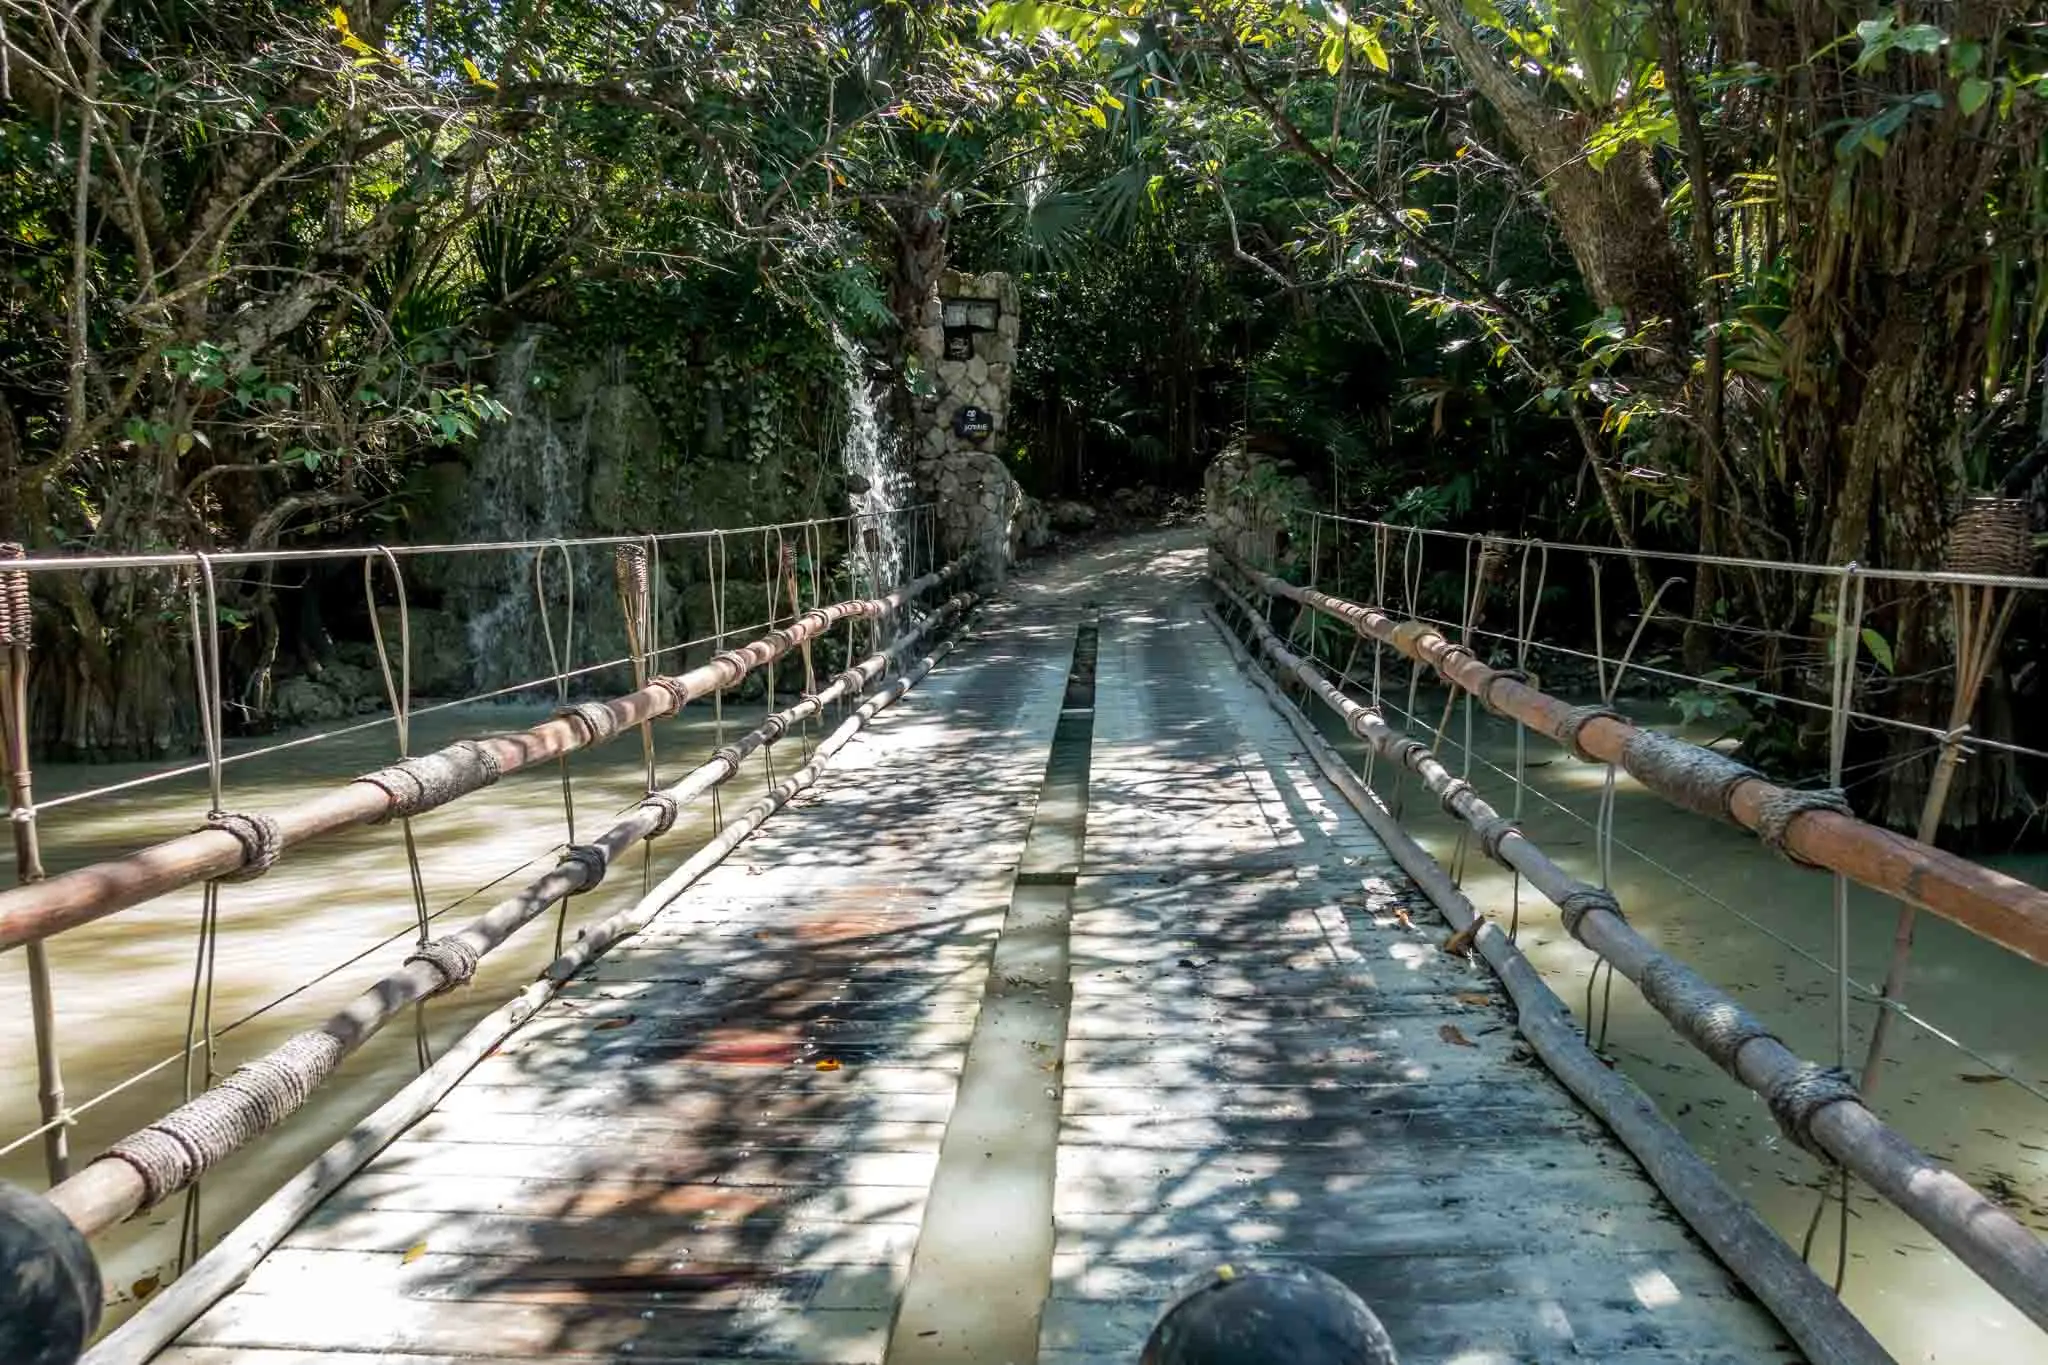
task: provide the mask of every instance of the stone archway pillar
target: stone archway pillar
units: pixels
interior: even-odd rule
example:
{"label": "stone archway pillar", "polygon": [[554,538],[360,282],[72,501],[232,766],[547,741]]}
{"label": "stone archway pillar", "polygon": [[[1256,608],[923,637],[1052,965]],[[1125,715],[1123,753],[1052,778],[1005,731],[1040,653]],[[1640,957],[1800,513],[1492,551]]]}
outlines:
{"label": "stone archway pillar", "polygon": [[[975,548],[983,577],[999,582],[1013,564],[1048,538],[1042,508],[1019,487],[998,453],[1007,439],[1010,395],[1020,326],[1019,295],[1012,277],[998,271],[975,276],[947,269],[923,302],[915,349],[923,382],[917,400],[917,441],[912,470],[921,497],[936,504],[940,549],[949,556]],[[995,329],[972,334],[965,354],[947,355],[942,302],[946,298],[992,301],[999,308]]]}

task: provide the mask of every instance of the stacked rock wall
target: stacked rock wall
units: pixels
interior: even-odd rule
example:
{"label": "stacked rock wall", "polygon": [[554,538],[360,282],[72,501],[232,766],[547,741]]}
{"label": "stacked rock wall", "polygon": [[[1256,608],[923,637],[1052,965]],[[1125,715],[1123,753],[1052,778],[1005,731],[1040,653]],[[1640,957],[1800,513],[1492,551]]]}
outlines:
{"label": "stacked rock wall", "polygon": [[1204,518],[1213,536],[1249,562],[1263,565],[1273,562],[1277,534],[1284,529],[1299,534],[1299,514],[1313,506],[1313,494],[1308,481],[1295,473],[1290,463],[1277,460],[1234,443],[1215,459],[1204,476]]}

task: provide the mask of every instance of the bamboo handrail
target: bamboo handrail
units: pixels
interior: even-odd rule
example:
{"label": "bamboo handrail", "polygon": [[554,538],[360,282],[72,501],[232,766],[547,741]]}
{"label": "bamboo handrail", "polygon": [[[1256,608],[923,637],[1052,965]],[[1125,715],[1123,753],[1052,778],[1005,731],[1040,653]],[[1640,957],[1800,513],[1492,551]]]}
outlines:
{"label": "bamboo handrail", "polygon": [[809,761],[751,804],[647,895],[584,932],[523,992],[475,1024],[426,1071],[306,1167],[189,1270],[84,1356],[84,1365],[145,1365],[223,1295],[230,1291],[318,1205],[427,1112],[520,1024],[533,1017],[576,973],[643,928],[679,894],[719,864],[740,842],[825,773],[833,757],[880,712],[900,700],[950,652],[957,636],[940,642],[905,672],[866,701],[815,748]]}
{"label": "bamboo handrail", "polygon": [[[932,631],[955,620],[974,600],[964,592],[949,600],[904,638],[839,674],[829,686],[769,718],[747,736],[722,749],[675,784],[637,804],[596,838],[438,943],[458,943],[457,955],[467,957],[470,970],[518,929],[567,896],[588,891],[602,881],[609,865],[634,844],[667,831],[678,808],[736,776],[745,757],[841,698],[864,690]],[[416,951],[399,970],[379,980],[313,1030],[288,1040],[263,1060],[305,1075],[309,1080],[292,1109],[303,1105],[317,1086],[348,1056],[407,1008],[467,980],[442,962]],[[136,1165],[119,1155],[104,1155],[49,1191],[47,1198],[82,1232],[91,1236],[161,1201],[182,1186],[151,1190]],[[322,1051],[324,1070],[306,1068],[307,1040]],[[265,1126],[241,1139],[249,1142],[290,1114],[264,1114]],[[173,1112],[204,1111],[207,1095]],[[205,1171],[203,1162],[191,1173],[194,1179]]]}
{"label": "bamboo handrail", "polygon": [[[1835,872],[1877,892],[1912,903],[2037,964],[2048,965],[2048,891],[1851,816],[1815,808],[1792,820],[1783,833],[1786,850],[1804,863]],[[1220,544],[1216,552],[1263,592],[1285,597],[1346,624],[1363,637],[1383,642],[1514,721],[1570,747],[1575,725],[1577,747],[1600,762],[1620,764],[1630,740],[1647,732],[1627,720],[1601,715],[1576,722],[1573,706],[1482,662],[1469,651],[1420,621],[1400,621],[1380,610],[1289,583],[1253,568]],[[1788,796],[1788,789],[1757,775],[1737,781],[1727,793],[1727,813],[1737,825],[1754,832],[1768,803]],[[1691,807],[1654,768],[1640,763],[1630,770],[1648,789],[1674,804]]]}
{"label": "bamboo handrail", "polygon": [[[602,703],[589,703],[609,714],[609,726],[599,735],[587,721],[566,713],[519,732],[487,737],[472,743],[487,753],[500,777],[608,740],[618,733],[679,710],[685,703],[738,684],[746,675],[849,618],[882,618],[964,571],[964,559],[904,584],[880,599],[853,599],[810,609],[790,624],[689,670]],[[183,887],[234,873],[244,865],[245,847],[233,833],[206,827],[109,860],[0,892],[0,952],[71,929]],[[394,813],[394,800],[383,788],[360,778],[274,813],[280,851],[342,830],[383,821]],[[431,758],[466,749],[470,741],[446,747]]]}
{"label": "bamboo handrail", "polygon": [[[1607,893],[1595,893],[1574,917],[1568,904],[1595,890],[1567,874],[1420,744],[1390,728],[1376,710],[1358,703],[1284,645],[1243,597],[1219,581],[1218,586],[1244,615],[1268,658],[1294,675],[1342,717],[1348,729],[1385,758],[1406,765],[1452,816],[1472,826],[1488,856],[1522,875],[1565,914],[1570,933],[1638,987],[1678,1033],[1759,1096],[1788,1098],[1818,1071],[1754,1021],[1733,999],[1650,944],[1620,914]],[[1866,1182],[1934,1236],[2035,1323],[2048,1327],[2048,1245],[2005,1210],[1888,1127],[1852,1090],[1838,1089],[1799,1113],[1800,1137]],[[1645,989],[1646,969],[1653,967],[1661,983]]]}

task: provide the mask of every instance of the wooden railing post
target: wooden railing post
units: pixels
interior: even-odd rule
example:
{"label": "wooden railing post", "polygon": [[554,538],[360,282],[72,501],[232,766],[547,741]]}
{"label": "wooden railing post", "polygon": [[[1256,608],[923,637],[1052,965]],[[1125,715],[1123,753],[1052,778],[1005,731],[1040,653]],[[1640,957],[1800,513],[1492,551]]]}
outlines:
{"label": "wooden railing post", "polygon": [[[0,650],[4,650],[0,680],[0,768],[4,768],[18,883],[27,884],[44,880],[35,815],[28,740],[29,650],[32,640],[32,606],[26,572],[0,569]],[[26,960],[29,979],[46,1171],[50,1185],[59,1183],[69,1175],[68,1121],[55,1026],[55,1007],[47,944],[37,942],[27,945]],[[18,543],[0,544],[0,562],[24,558],[24,548]]]}

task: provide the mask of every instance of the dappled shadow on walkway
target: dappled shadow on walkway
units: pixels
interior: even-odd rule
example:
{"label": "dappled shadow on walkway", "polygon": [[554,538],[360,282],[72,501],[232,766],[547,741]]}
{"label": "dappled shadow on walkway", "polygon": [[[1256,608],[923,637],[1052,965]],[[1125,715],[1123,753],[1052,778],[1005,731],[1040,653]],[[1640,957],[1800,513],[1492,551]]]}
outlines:
{"label": "dappled shadow on walkway", "polygon": [[[914,1242],[1044,760],[1072,636],[1051,593],[1050,609],[990,611],[972,642],[844,753],[832,773],[635,938],[609,953],[329,1202],[231,1298],[188,1333],[187,1343],[443,1355],[663,1361],[767,1357],[850,1362],[878,1360]],[[726,794],[728,814],[759,791],[759,760]],[[792,744],[774,758],[778,776],[801,760]]]}
{"label": "dappled shadow on walkway", "polygon": [[1787,1360],[1793,1351],[1664,1206],[1629,1157],[1543,1073],[1517,1039],[1505,999],[1490,975],[1440,950],[1449,928],[1312,769],[1295,738],[1239,675],[1211,625],[1186,601],[1125,617],[1102,637],[1088,856],[1073,932],[1074,1002],[1058,1195],[1059,1246],[1040,1359],[1046,1363],[1133,1361],[1160,1304],[1187,1275],[1221,1263],[1300,1258],[1335,1273],[1375,1304],[1408,1361]]}

